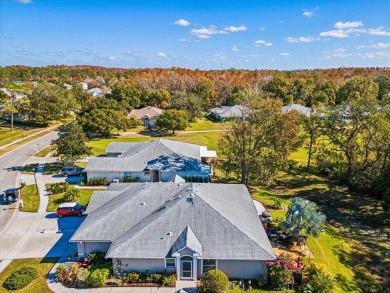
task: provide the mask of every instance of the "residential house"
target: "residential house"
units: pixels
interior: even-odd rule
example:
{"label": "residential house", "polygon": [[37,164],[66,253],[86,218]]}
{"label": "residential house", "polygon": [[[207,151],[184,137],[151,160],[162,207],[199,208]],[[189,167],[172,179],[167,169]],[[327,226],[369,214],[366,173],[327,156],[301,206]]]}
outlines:
{"label": "residential house", "polygon": [[209,163],[216,155],[216,151],[208,151],[207,147],[198,145],[162,139],[138,143],[110,143],[107,147],[106,151],[107,157],[98,157],[90,159],[85,169],[87,175],[87,179],[99,177],[106,177],[109,182],[115,179],[122,179],[126,177],[138,178],[142,182],[172,182],[179,179],[178,175],[188,181],[205,182],[209,182],[212,174],[212,169]]}
{"label": "residential house", "polygon": [[94,191],[87,210],[88,216],[71,238],[71,242],[77,243],[78,257],[84,257],[93,252],[99,251],[105,253],[107,258],[112,260],[114,272],[129,272],[133,271],[154,273],[166,270],[176,272],[178,280],[197,280],[207,271],[213,269],[222,270],[230,278],[254,279],[267,273],[266,261],[275,259],[273,249],[260,221],[250,195],[246,187],[240,184],[172,183],[116,183],[110,185],[106,191]]}
{"label": "residential house", "polygon": [[91,96],[96,97],[98,98],[104,96],[104,92],[99,88],[92,88],[88,90],[87,89],[87,93],[93,95]]}
{"label": "residential house", "polygon": [[295,104],[291,104],[282,107],[282,111],[283,113],[287,113],[291,111],[295,111],[302,115],[309,117],[313,111],[311,108],[303,106],[304,105]]}
{"label": "residential house", "polygon": [[235,105],[233,106],[224,106],[213,108],[211,111],[210,116],[217,121],[222,122],[224,122],[238,117],[249,116],[245,113],[246,109],[247,108],[241,105]]}
{"label": "residential house", "polygon": [[143,125],[146,127],[152,127],[156,125],[156,121],[158,117],[162,114],[163,110],[155,107],[150,106],[139,109],[135,109],[130,112],[128,116],[128,118],[132,116],[134,116],[141,120]]}

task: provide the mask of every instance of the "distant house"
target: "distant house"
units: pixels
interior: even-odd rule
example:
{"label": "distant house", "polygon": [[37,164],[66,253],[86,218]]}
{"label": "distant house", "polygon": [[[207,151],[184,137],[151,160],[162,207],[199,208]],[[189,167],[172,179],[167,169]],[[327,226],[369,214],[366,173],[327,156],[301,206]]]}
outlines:
{"label": "distant house", "polygon": [[246,187],[240,184],[174,183],[120,183],[110,185],[106,191],[94,191],[87,209],[87,217],[71,238],[70,242],[77,243],[78,257],[84,257],[93,252],[99,251],[105,253],[107,259],[112,259],[113,271],[129,272],[133,271],[154,273],[166,270],[176,272],[178,280],[197,280],[210,269],[221,269],[229,278],[244,279],[256,279],[267,274],[267,267],[264,261],[275,260],[275,255],[273,249],[260,221],[250,195]]}
{"label": "distant house", "polygon": [[98,97],[96,98],[104,96],[104,92],[99,88],[92,88],[88,90],[87,89],[87,93],[92,95],[94,97]]}
{"label": "distant house", "polygon": [[236,105],[234,106],[226,106],[216,107],[211,110],[210,116],[216,120],[217,121],[222,122],[227,121],[233,118],[242,117],[243,115],[248,116],[244,113],[246,109],[244,106],[240,105]]}
{"label": "distant house", "polygon": [[150,106],[139,109],[135,109],[130,112],[128,116],[128,119],[130,116],[134,116],[141,120],[143,125],[146,127],[151,127],[155,126],[155,123],[158,117],[162,114],[163,110],[155,107]]}
{"label": "distant house", "polygon": [[137,178],[142,182],[176,182],[185,180],[193,182],[209,182],[212,174],[211,166],[206,163],[217,156],[215,151],[209,151],[206,146],[202,146],[163,139],[156,140],[138,143],[110,143],[107,147],[106,151],[107,157],[98,157],[90,159],[85,169],[87,175],[87,179],[99,177],[106,177],[109,182],[115,179],[121,180],[125,177]]}
{"label": "distant house", "polygon": [[303,106],[304,105],[294,104],[290,104],[292,105],[287,105],[282,107],[282,111],[283,113],[287,113],[291,111],[295,111],[302,115],[309,117],[310,117],[311,114],[313,110],[311,108]]}

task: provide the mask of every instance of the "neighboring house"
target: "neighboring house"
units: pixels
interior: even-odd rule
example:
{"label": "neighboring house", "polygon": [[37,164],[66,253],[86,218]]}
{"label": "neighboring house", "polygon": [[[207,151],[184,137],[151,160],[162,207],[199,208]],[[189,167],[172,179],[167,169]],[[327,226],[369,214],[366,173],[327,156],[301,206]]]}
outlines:
{"label": "neighboring house", "polygon": [[96,97],[98,98],[104,96],[104,92],[99,88],[94,88],[87,90],[87,93],[93,95],[91,96]]}
{"label": "neighboring house", "polygon": [[106,191],[94,191],[86,212],[88,216],[71,238],[70,242],[77,243],[78,257],[85,257],[90,253],[98,251],[106,253],[106,258],[112,259],[114,272],[129,272],[133,271],[154,273],[166,270],[175,271],[179,280],[197,280],[207,271],[213,269],[222,270],[230,278],[255,279],[268,273],[265,261],[275,260],[274,252],[260,221],[248,190],[243,184],[174,183],[119,183],[110,185]]}
{"label": "neighboring house", "polygon": [[244,114],[245,110],[247,108],[241,105],[236,105],[234,106],[225,106],[217,107],[212,109],[210,115],[211,116],[216,120],[222,122],[230,120],[234,118],[245,116],[249,116]]}
{"label": "neighboring house", "polygon": [[110,143],[107,147],[106,151],[107,157],[98,157],[90,159],[85,170],[87,173],[87,179],[99,177],[106,177],[108,182],[126,177],[138,178],[142,182],[177,182],[178,176],[192,182],[209,182],[212,174],[211,166],[206,161],[216,157],[216,151],[207,151],[207,147],[198,145],[162,139],[156,140],[138,143]]}
{"label": "neighboring house", "polygon": [[282,107],[282,111],[283,113],[287,113],[291,111],[295,111],[305,116],[310,117],[311,114],[313,110],[311,108],[303,106],[304,105],[294,104],[290,104],[292,105],[287,105]]}
{"label": "neighboring house", "polygon": [[79,84],[82,86],[83,90],[87,90],[88,88],[88,84],[85,82],[80,82]]}
{"label": "neighboring house", "polygon": [[158,117],[162,114],[163,110],[155,107],[150,106],[139,109],[135,109],[130,112],[128,116],[128,119],[130,116],[134,116],[141,120],[143,125],[146,127],[152,127],[156,125],[155,123]]}

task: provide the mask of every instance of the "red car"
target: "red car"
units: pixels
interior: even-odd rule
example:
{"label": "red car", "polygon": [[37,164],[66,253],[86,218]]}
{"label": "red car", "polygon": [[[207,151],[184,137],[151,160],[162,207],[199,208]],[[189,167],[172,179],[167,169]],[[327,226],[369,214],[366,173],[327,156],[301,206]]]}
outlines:
{"label": "red car", "polygon": [[79,204],[77,203],[72,202],[68,203],[61,203],[56,212],[58,218],[59,217],[60,218],[64,216],[82,216],[85,211],[86,211],[86,207]]}

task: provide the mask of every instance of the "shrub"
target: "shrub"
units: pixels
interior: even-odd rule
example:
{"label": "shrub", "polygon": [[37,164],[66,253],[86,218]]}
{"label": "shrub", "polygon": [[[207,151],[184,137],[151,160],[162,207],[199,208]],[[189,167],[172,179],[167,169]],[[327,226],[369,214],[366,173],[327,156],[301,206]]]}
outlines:
{"label": "shrub", "polygon": [[229,286],[229,282],[228,278],[225,273],[219,270],[210,270],[201,279],[202,283],[200,287],[200,291],[206,293],[221,293],[227,291]]}
{"label": "shrub", "polygon": [[150,277],[150,273],[149,275],[146,271],[145,273],[141,273],[140,276],[140,282],[145,283],[150,283],[152,282],[152,278]]}
{"label": "shrub", "polygon": [[77,281],[81,283],[82,284],[86,283],[87,280],[90,274],[90,271],[88,269],[84,268],[80,267],[82,268],[79,268],[77,275]]}
{"label": "shrub", "polygon": [[281,254],[275,261],[267,262],[267,264],[269,267],[269,280],[272,288],[278,290],[282,290],[287,289],[289,285],[294,283],[294,277],[301,280],[303,265],[300,258],[296,261],[291,258],[288,254]]}
{"label": "shrub", "polygon": [[71,189],[67,191],[64,196],[65,201],[71,201],[69,202],[77,201],[80,197],[80,193],[78,189]]}
{"label": "shrub", "polygon": [[162,286],[174,287],[176,283],[177,278],[175,274],[174,274],[167,276],[163,276],[162,281]]}
{"label": "shrub", "polygon": [[108,276],[109,276],[109,270],[107,269],[95,269],[95,270],[91,272],[91,273],[86,280],[87,284],[95,288],[104,286]]}
{"label": "shrub", "polygon": [[56,268],[55,275],[55,276],[58,282],[63,283],[65,282],[67,274],[67,268],[65,264],[61,264]]}
{"label": "shrub", "polygon": [[160,273],[154,273],[156,274],[151,274],[150,277],[152,283],[162,284],[163,275],[159,274]]}
{"label": "shrub", "polygon": [[51,184],[47,189],[47,191],[51,194],[57,194],[65,192],[68,190],[69,190],[69,183],[67,182],[59,182],[57,183]]}
{"label": "shrub", "polygon": [[7,278],[3,284],[3,287],[10,290],[16,290],[21,289],[25,287],[29,284],[35,279],[36,279],[38,274],[36,269],[31,267],[24,267],[19,270],[14,272]]}
{"label": "shrub", "polygon": [[134,177],[126,176],[127,177],[123,177],[121,180],[121,182],[139,182],[139,178],[138,177]]}
{"label": "shrub", "polygon": [[89,253],[88,257],[91,261],[92,264],[96,266],[97,265],[101,265],[106,263],[108,261],[105,258],[105,254],[101,252],[99,252]]}
{"label": "shrub", "polygon": [[305,270],[308,275],[309,280],[302,288],[302,292],[307,293],[330,293],[334,291],[336,284],[335,280],[322,266],[318,266],[314,264],[310,264],[306,270]]}
{"label": "shrub", "polygon": [[124,277],[124,282],[129,283],[138,283],[140,280],[140,274],[137,272],[131,272]]}

